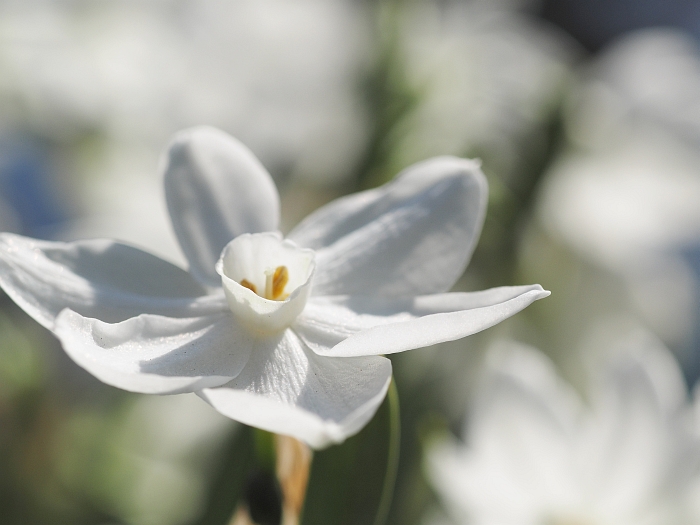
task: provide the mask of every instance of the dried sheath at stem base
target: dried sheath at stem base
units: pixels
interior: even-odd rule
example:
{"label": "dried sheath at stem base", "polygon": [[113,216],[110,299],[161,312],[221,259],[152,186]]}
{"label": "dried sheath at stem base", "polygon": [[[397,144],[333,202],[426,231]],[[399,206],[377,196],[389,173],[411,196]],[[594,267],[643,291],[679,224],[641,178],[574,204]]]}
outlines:
{"label": "dried sheath at stem base", "polygon": [[[274,525],[299,525],[307,488],[312,457],[312,451],[307,445],[291,437],[282,435],[275,435],[276,475],[279,487],[272,492],[277,492],[276,501],[279,506],[279,489],[281,492],[282,505],[280,522],[280,508],[270,514],[271,502],[263,498],[270,490],[269,482],[277,485],[269,472],[262,472],[250,479],[248,489],[254,491],[245,498],[246,503],[241,503],[228,525],[261,525],[256,519],[265,521],[264,525],[274,521]],[[266,485],[259,483],[266,481]]]}
{"label": "dried sheath at stem base", "polygon": [[306,444],[291,437],[282,435],[275,435],[275,441],[277,457],[276,462],[276,471],[283,495],[283,520],[282,525],[298,525],[303,507],[307,488],[312,457],[312,451]]}

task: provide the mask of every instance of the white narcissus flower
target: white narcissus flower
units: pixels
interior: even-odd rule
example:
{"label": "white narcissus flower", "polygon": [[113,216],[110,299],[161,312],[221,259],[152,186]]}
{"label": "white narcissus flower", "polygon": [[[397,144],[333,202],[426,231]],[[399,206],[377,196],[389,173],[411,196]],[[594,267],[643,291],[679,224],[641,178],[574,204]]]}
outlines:
{"label": "white narcissus flower", "polygon": [[650,345],[622,354],[610,362],[600,383],[592,392],[590,406],[585,406],[573,390],[558,377],[551,362],[542,354],[529,348],[512,345],[493,353],[468,424],[466,446],[451,439],[433,442],[429,449],[426,464],[429,476],[456,522],[477,525],[645,525],[689,524],[700,522],[686,503],[686,498],[693,485],[700,452],[692,435],[685,386],[679,368],[669,353]]}
{"label": "white narcissus flower", "polygon": [[294,229],[285,241],[278,232],[279,198],[271,177],[247,148],[219,130],[203,127],[183,131],[174,138],[163,161],[165,193],[173,227],[190,267],[188,272],[139,249],[106,239],[59,244],[0,233],[0,286],[28,313],[58,336],[68,354],[81,366],[106,383],[135,392],[164,394],[194,391],[224,415],[250,425],[301,439],[316,448],[340,441],[362,429],[384,398],[391,378],[391,361],[380,356],[464,337],[494,325],[549,294],[538,285],[499,288],[473,293],[446,293],[462,273],[476,244],[485,212],[487,187],[477,162],[449,157],[437,158],[413,166],[383,187],[342,198],[318,210]]}

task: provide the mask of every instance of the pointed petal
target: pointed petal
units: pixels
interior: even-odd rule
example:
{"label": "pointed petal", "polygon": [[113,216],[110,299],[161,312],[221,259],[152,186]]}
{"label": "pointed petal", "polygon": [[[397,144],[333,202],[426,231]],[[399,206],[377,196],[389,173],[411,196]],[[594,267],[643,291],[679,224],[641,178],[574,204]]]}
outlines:
{"label": "pointed petal", "polygon": [[208,127],[196,127],[181,132],[175,136],[164,158],[164,177],[165,193],[173,227],[183,251],[189,262],[191,273],[203,283],[212,286],[220,286],[220,279],[213,268],[224,246],[235,237],[243,233],[254,233],[277,230],[279,219],[279,197],[272,178],[249,149],[223,131]]}
{"label": "pointed petal", "polygon": [[268,431],[292,436],[305,442],[315,448],[322,448],[333,443],[339,443],[360,430],[372,417],[383,400],[391,379],[391,364],[389,360],[377,356],[358,358],[327,358],[319,356],[304,346],[291,330],[287,330],[278,337],[259,341],[254,348],[248,363],[240,375],[223,387],[204,389],[199,395],[221,413],[233,419]]}
{"label": "pointed petal", "polygon": [[363,295],[404,296],[448,291],[464,271],[480,234],[486,208],[487,184],[477,162],[449,157],[440,157],[414,165],[398,175],[395,180],[379,188],[339,199],[312,214],[291,232],[289,237],[300,245],[317,250],[317,271],[314,281],[314,295]]}
{"label": "pointed petal", "polygon": [[58,314],[63,308],[69,308],[85,316],[112,322],[121,321],[142,313],[160,314],[176,317],[198,316],[228,310],[223,294],[203,296],[206,290],[184,270],[139,249],[109,240],[91,240],[68,243],[41,241],[3,232],[0,236],[0,285],[11,298],[43,326],[51,329]]}
{"label": "pointed petal", "polygon": [[238,324],[230,313],[196,318],[172,318],[150,315],[141,315],[116,324],[110,324],[84,317],[66,308],[57,318],[55,331],[68,355],[79,365],[105,383],[133,392],[167,394],[191,391],[228,382],[242,370],[250,355],[253,340]]}
{"label": "pointed petal", "polygon": [[493,326],[520,311],[536,300],[550,295],[538,285],[502,287],[478,292],[437,294],[407,299],[338,296],[311,298],[293,327],[302,340],[319,355],[341,357],[386,354],[419,348],[462,338]]}

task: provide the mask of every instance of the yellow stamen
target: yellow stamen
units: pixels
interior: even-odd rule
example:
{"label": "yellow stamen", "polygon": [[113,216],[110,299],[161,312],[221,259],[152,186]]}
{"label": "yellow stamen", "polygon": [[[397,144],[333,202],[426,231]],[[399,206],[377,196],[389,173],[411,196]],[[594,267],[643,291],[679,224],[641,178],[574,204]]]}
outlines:
{"label": "yellow stamen", "polygon": [[239,283],[244,287],[249,289],[252,291],[257,294],[257,290],[255,285],[247,280],[248,279],[244,279]]}
{"label": "yellow stamen", "polygon": [[286,266],[278,266],[274,271],[270,269],[265,271],[266,280],[265,285],[265,290],[263,295],[259,294],[255,285],[246,279],[244,279],[238,283],[259,295],[267,299],[283,301],[290,295],[283,292],[289,280],[289,273]]}
{"label": "yellow stamen", "polygon": [[283,300],[288,296],[284,294],[284,289],[289,279],[289,274],[286,266],[280,266],[275,269],[272,281],[272,300]]}
{"label": "yellow stamen", "polygon": [[287,298],[289,294],[284,294],[284,289],[289,279],[288,271],[286,266],[279,266],[273,271],[269,269],[265,271],[266,279],[265,293],[264,298],[272,300],[283,300]]}

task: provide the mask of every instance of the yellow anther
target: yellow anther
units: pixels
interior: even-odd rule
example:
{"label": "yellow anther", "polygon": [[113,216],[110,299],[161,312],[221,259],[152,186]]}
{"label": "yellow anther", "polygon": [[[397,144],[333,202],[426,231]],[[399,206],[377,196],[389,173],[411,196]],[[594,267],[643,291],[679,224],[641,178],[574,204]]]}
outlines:
{"label": "yellow anther", "polygon": [[249,289],[255,293],[267,299],[283,301],[290,295],[283,292],[289,280],[289,274],[286,266],[279,266],[274,271],[270,270],[265,271],[266,280],[264,294],[262,295],[258,293],[255,285],[246,279],[244,279],[239,283],[244,287]]}
{"label": "yellow anther", "polygon": [[275,269],[274,274],[272,280],[272,295],[271,299],[276,300],[284,300],[287,296],[284,292],[285,287],[288,282],[289,278],[289,274],[286,266],[280,266]]}
{"label": "yellow anther", "polygon": [[247,280],[248,279],[244,279],[239,283],[244,287],[249,289],[252,291],[257,294],[257,290],[255,285]]}

